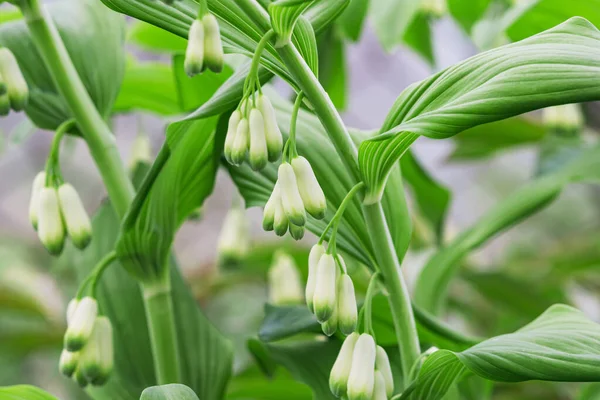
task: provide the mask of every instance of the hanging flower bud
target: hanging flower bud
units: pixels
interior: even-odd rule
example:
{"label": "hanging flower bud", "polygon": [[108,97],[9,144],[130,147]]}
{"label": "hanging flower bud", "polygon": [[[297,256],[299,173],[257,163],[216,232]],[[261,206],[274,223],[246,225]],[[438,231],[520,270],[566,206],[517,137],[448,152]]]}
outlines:
{"label": "hanging flower bud", "polygon": [[584,117],[580,107],[578,104],[567,104],[563,105],[545,108],[543,111],[543,121],[545,126],[550,129],[567,134],[576,134],[584,127]]}
{"label": "hanging flower bud", "polygon": [[298,226],[290,223],[289,227],[289,231],[292,238],[298,241],[302,239],[304,236],[305,230],[304,226]]}
{"label": "hanging flower bud", "polygon": [[202,19],[202,23],[204,27],[204,66],[214,72],[218,73],[222,71],[224,62],[223,59],[223,52],[218,21],[214,15],[210,13],[206,13]]}
{"label": "hanging flower bud", "polygon": [[81,368],[78,367],[75,371],[73,377],[75,381],[79,386],[81,388],[85,388],[88,384],[89,383],[87,379],[84,375],[81,369]]}
{"label": "hanging flower bud", "polygon": [[71,240],[76,247],[83,250],[90,242],[92,237],[92,229],[90,219],[85,209],[77,192],[72,185],[65,183],[60,186],[58,190],[58,195],[60,203],[61,211],[67,231]]}
{"label": "hanging flower bud", "polygon": [[39,213],[39,209],[40,193],[45,184],[46,178],[46,174],[44,171],[40,171],[35,177],[32,185],[32,189],[29,206],[29,218],[31,223],[36,231],[38,226]]}
{"label": "hanging flower bud", "polygon": [[78,305],[79,305],[79,301],[77,298],[73,298],[67,305],[66,314],[67,325],[69,325],[72,320]]}
{"label": "hanging flower bud", "polygon": [[333,313],[336,306],[336,279],[337,267],[333,256],[329,254],[325,254],[320,258],[317,269],[317,273],[315,291],[313,299],[314,311],[317,318],[320,322],[324,322],[328,320]]}
{"label": "hanging flower bud", "polygon": [[50,254],[57,255],[61,253],[65,242],[65,230],[61,214],[57,190],[52,187],[45,187],[40,190],[39,197],[38,233],[38,237]]}
{"label": "hanging flower bud", "polygon": [[375,373],[375,379],[374,390],[372,399],[375,400],[387,400],[389,397],[386,391],[386,387],[384,378],[381,372],[376,370]]}
{"label": "hanging flower bud", "polygon": [[265,134],[265,129],[263,116],[259,110],[254,108],[250,111],[249,126],[250,133],[249,156],[249,163],[252,169],[256,171],[263,169],[266,165],[268,161],[267,146]]}
{"label": "hanging flower bud", "polygon": [[302,283],[297,267],[292,257],[281,251],[279,251],[275,254],[273,263],[268,274],[269,287],[270,303],[274,305],[295,305],[303,302]]}
{"label": "hanging flower bud", "polygon": [[347,335],[355,331],[357,323],[357,307],[353,282],[349,275],[343,274],[338,278],[337,287],[337,299],[338,321],[338,325],[341,332]]}
{"label": "hanging flower bud", "polygon": [[265,131],[268,153],[268,160],[271,162],[277,161],[281,155],[283,144],[283,140],[281,132],[277,124],[275,113],[275,111],[268,97],[263,94],[259,94],[257,101],[257,107],[263,117],[265,125]]}
{"label": "hanging flower bud", "polygon": [[393,376],[388,356],[384,349],[380,346],[377,346],[376,352],[375,367],[378,372],[380,372],[384,380],[385,388],[387,396],[390,397],[393,395],[394,389],[394,385]]}
{"label": "hanging flower bud", "polygon": [[306,158],[300,156],[293,159],[291,163],[297,180],[298,188],[301,197],[305,207],[309,214],[318,219],[322,219],[324,217],[326,209],[326,201],[325,196],[316,178],[313,170],[310,164]]}
{"label": "hanging flower bud", "polygon": [[373,338],[370,334],[362,333],[358,339],[355,346],[352,359],[352,365],[348,381],[347,394],[349,400],[371,400],[374,388],[374,373],[376,353],[376,346]]}
{"label": "hanging flower bud", "polygon": [[220,263],[228,264],[238,262],[244,258],[247,254],[249,249],[249,244],[248,225],[244,209],[235,207],[230,209],[225,218],[218,242],[217,249]]}
{"label": "hanging flower bud", "polygon": [[204,54],[205,50],[204,37],[205,35],[202,21],[196,19],[192,24],[189,31],[188,41],[184,63],[184,68],[187,75],[191,77],[202,72],[204,65]]}
{"label": "hanging flower bud", "polygon": [[325,247],[321,244],[315,244],[311,249],[309,254],[308,267],[308,275],[307,282],[305,290],[305,296],[307,305],[311,312],[314,312],[314,308],[313,299],[315,291],[316,286],[317,272],[318,264],[320,259],[325,253]]}
{"label": "hanging flower bud", "polygon": [[333,312],[329,318],[324,322],[321,325],[322,330],[325,335],[331,337],[337,331],[338,327],[338,312],[337,307],[338,306],[334,307]]}
{"label": "hanging flower bud", "polygon": [[263,229],[266,231],[272,231],[274,227],[275,213],[277,207],[277,203],[280,203],[280,200],[278,183],[276,182],[270,197],[265,205],[263,212]]}
{"label": "hanging flower bud", "polygon": [[236,130],[236,134],[231,153],[231,160],[234,165],[241,165],[245,159],[248,148],[249,142],[249,122],[247,118],[242,118]]}
{"label": "hanging flower bud", "polygon": [[231,157],[232,152],[238,126],[242,118],[242,113],[239,109],[234,111],[231,115],[229,119],[227,132],[224,145],[224,153],[225,157],[230,164],[232,164]]}
{"label": "hanging flower bud", "polygon": [[79,367],[88,381],[94,385],[100,386],[106,383],[113,369],[113,335],[111,321],[106,317],[102,316],[95,319],[93,330],[88,342],[81,352]]}
{"label": "hanging flower bud", "polygon": [[278,172],[278,180],[280,183],[280,188],[283,207],[286,215],[290,222],[296,225],[303,226],[306,221],[306,217],[303,202],[298,189],[296,177],[292,167],[288,162],[283,162],[280,166]]}
{"label": "hanging flower bud", "polygon": [[16,59],[11,51],[6,48],[0,48],[0,73],[6,83],[11,107],[16,111],[20,111],[24,109],[28,102],[29,92],[25,78],[23,76]]}
{"label": "hanging flower bud", "polygon": [[329,388],[336,397],[341,397],[346,395],[347,387],[351,369],[353,362],[353,355],[356,343],[360,336],[358,333],[354,332],[345,339],[335,362],[332,368],[329,379]]}
{"label": "hanging flower bud", "polygon": [[94,323],[96,319],[98,309],[96,300],[90,297],[85,297],[81,299],[74,312],[64,337],[64,347],[68,350],[73,352],[81,350],[86,345],[94,327]]}
{"label": "hanging flower bud", "polygon": [[78,352],[70,352],[64,349],[63,348],[59,361],[59,369],[60,373],[68,377],[72,376],[76,369],[78,364],[79,354]]}
{"label": "hanging flower bud", "polygon": [[280,194],[276,198],[274,218],[274,230],[277,236],[284,236],[288,229],[289,221],[286,215],[284,210],[283,205]]}

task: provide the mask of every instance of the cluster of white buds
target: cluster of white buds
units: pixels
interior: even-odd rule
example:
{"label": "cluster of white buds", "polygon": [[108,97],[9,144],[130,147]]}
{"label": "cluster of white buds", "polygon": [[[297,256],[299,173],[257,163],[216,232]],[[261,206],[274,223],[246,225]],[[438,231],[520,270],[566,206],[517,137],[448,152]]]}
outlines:
{"label": "cluster of white buds", "polygon": [[283,251],[278,251],[274,256],[273,263],[268,273],[269,301],[271,304],[280,306],[301,304],[303,300],[302,285],[298,269],[292,257]]}
{"label": "cluster of white buds", "polygon": [[381,346],[377,346],[372,336],[366,333],[360,334],[354,332],[345,339],[335,363],[331,371],[329,381],[330,389],[335,396],[344,397],[350,400],[386,400],[392,397],[394,389],[393,375],[387,354]]}
{"label": "cluster of white buds", "polygon": [[563,105],[545,108],[543,111],[543,121],[545,126],[549,129],[551,129],[561,133],[570,134],[575,134],[583,128],[585,122],[583,114],[579,105],[577,104],[567,104]]}
{"label": "cluster of white buds", "polygon": [[27,84],[20,69],[16,59],[12,52],[7,48],[0,48],[0,115],[7,115],[11,108],[15,111],[21,111],[26,107],[29,96],[29,92]]}
{"label": "cluster of white buds", "polygon": [[275,112],[268,97],[260,93],[241,102],[239,108],[233,112],[230,118],[224,148],[224,153],[228,162],[234,165],[241,165],[246,159],[253,170],[261,170],[270,162],[277,161],[281,155],[283,143],[282,135],[276,121]]}
{"label": "cluster of white buds", "polygon": [[244,209],[235,205],[230,209],[225,218],[219,238],[217,247],[219,262],[221,265],[234,264],[244,259],[249,251],[250,243],[248,229],[248,223]]}
{"label": "cluster of white buds", "polygon": [[73,186],[67,183],[61,184],[57,190],[54,186],[46,186],[46,173],[42,171],[35,178],[33,183],[29,209],[30,222],[37,231],[40,240],[50,254],[57,255],[62,252],[67,233],[75,247],[83,249],[90,243],[92,230],[90,219],[84,208],[80,198]]}
{"label": "cluster of white buds", "polygon": [[299,240],[303,237],[307,217],[306,212],[317,219],[323,219],[326,209],[326,199],[309,162],[302,155],[292,159],[290,163],[285,161],[279,166],[278,177],[273,191],[264,209],[263,222],[263,228],[268,231],[274,230],[277,235],[283,236],[288,230],[294,239]]}
{"label": "cluster of white buds", "polygon": [[[309,308],[321,323],[324,333],[329,336],[333,335],[338,329],[344,334],[349,335],[355,331],[357,323],[357,306],[354,287],[352,280],[345,270],[341,272],[333,255],[326,253],[325,247],[321,244],[317,244],[311,248],[309,256],[308,277],[305,293],[306,302]],[[339,262],[343,263],[342,257],[337,255]]]}
{"label": "cluster of white buds", "polygon": [[69,303],[67,310],[67,321],[68,327],[64,337],[64,346],[59,363],[59,371],[66,376],[73,377],[80,386],[84,387],[90,384],[97,386],[105,385],[113,369],[113,339],[112,326],[109,319],[103,316],[98,316],[97,301],[90,297],[85,297],[80,300],[74,299]]}
{"label": "cluster of white buds", "polygon": [[212,13],[207,13],[203,16],[195,19],[190,28],[184,63],[185,72],[190,76],[194,76],[202,72],[208,68],[212,71],[218,73],[222,71],[224,62],[223,59],[223,52],[218,21]]}

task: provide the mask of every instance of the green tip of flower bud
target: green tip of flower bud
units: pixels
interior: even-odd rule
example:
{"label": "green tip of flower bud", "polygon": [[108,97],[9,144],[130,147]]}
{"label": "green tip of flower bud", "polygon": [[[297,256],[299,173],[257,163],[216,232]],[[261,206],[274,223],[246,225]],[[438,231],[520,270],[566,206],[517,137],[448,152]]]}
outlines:
{"label": "green tip of flower bud", "polygon": [[75,371],[73,377],[73,378],[80,388],[85,388],[88,384],[89,383],[87,379],[84,375],[80,368],[78,367]]}
{"label": "green tip of flower bud", "polygon": [[43,170],[36,175],[33,181],[31,194],[29,206],[29,218],[32,225],[36,231],[38,227],[39,213],[39,209],[40,193],[45,184],[46,178],[46,174]]}
{"label": "green tip of flower bud", "polygon": [[200,20],[196,19],[192,24],[189,31],[187,48],[184,63],[184,68],[187,75],[191,77],[200,73],[201,73],[204,67],[204,34],[205,36],[203,24]]}
{"label": "green tip of flower bud", "polygon": [[302,239],[304,237],[305,229],[303,226],[298,226],[290,223],[289,228],[290,235],[291,235],[293,239],[298,241]]}
{"label": "green tip of flower bud", "polygon": [[385,388],[385,392],[389,398],[392,396],[394,391],[394,382],[391,367],[388,356],[384,349],[380,346],[377,346],[376,352],[375,367],[377,371],[381,374],[384,380]]}
{"label": "green tip of flower bud", "polygon": [[8,93],[4,93],[6,94],[0,95],[0,116],[7,116],[10,112],[11,105]]}
{"label": "green tip of flower bud", "polygon": [[277,124],[275,111],[268,97],[263,94],[259,94],[257,101],[257,107],[263,116],[265,127],[265,131],[268,153],[268,159],[271,163],[277,161],[281,156],[283,145],[283,138],[280,130]]}
{"label": "green tip of flower bud", "polygon": [[65,238],[65,230],[61,214],[57,190],[51,187],[45,187],[40,190],[39,197],[38,228],[38,236],[40,240],[49,253],[53,255],[57,255],[61,253],[64,246]]}
{"label": "green tip of flower bud", "polygon": [[351,278],[347,274],[343,274],[338,278],[337,287],[337,295],[338,325],[341,332],[347,335],[355,331],[357,324],[357,307],[354,286]]}
{"label": "green tip of flower bud", "polygon": [[265,134],[264,121],[262,114],[258,109],[254,108],[250,111],[249,124],[250,135],[249,154],[249,163],[252,169],[256,171],[262,170],[267,165],[268,159],[267,146]]}
{"label": "green tip of flower bud", "polygon": [[306,158],[300,156],[293,159],[291,162],[297,180],[297,184],[299,192],[305,208],[314,218],[321,219],[324,217],[327,205],[326,204],[326,199],[322,189],[317,180],[313,170],[310,164]]}
{"label": "green tip of flower bud", "polygon": [[349,400],[371,400],[373,394],[374,388],[376,347],[375,342],[372,336],[368,334],[361,334],[357,341],[353,352],[352,365],[348,381],[347,394]]}
{"label": "green tip of flower bud", "polygon": [[270,302],[271,304],[283,306],[284,305],[297,305],[303,302],[303,295],[302,284],[299,272],[293,258],[283,251],[279,251],[275,254],[273,262],[268,274]]}
{"label": "green tip of flower bud", "polygon": [[278,175],[278,182],[280,182],[280,188],[283,207],[286,215],[291,223],[302,227],[306,221],[306,216],[303,202],[299,192],[296,177],[292,167],[288,162],[284,162],[279,166]]}
{"label": "green tip of flower bud", "polygon": [[224,154],[227,161],[232,165],[231,156],[236,135],[238,126],[242,118],[242,113],[239,109],[234,111],[231,115],[229,119],[227,132],[224,145]]}
{"label": "green tip of flower bud", "polygon": [[72,185],[65,183],[59,187],[58,194],[61,211],[66,229],[71,240],[76,247],[83,250],[90,242],[92,238],[92,230],[90,218],[85,210],[80,198],[77,192]]}
{"label": "green tip of flower bud", "polygon": [[75,352],[70,352],[67,350],[63,349],[60,357],[59,364],[59,369],[60,373],[70,378],[74,373],[77,367],[79,358],[79,353]]}
{"label": "green tip of flower bud", "polygon": [[331,392],[337,397],[341,397],[346,395],[348,381],[352,365],[352,361],[355,345],[360,335],[358,333],[354,332],[345,339],[335,362],[332,368],[329,379],[329,384]]}
{"label": "green tip of flower bud", "polygon": [[113,369],[113,337],[112,326],[109,319],[105,317],[97,317],[95,320],[92,333],[87,343],[81,352],[79,367],[88,381],[97,386],[103,385],[108,379]]}
{"label": "green tip of flower bud", "polygon": [[16,59],[12,52],[7,48],[0,48],[0,73],[4,79],[7,87],[7,91],[11,107],[16,111],[20,111],[24,109],[28,103],[29,93],[27,82],[23,76]]}
{"label": "green tip of flower bud", "polygon": [[207,13],[202,19],[202,23],[204,27],[204,66],[214,72],[219,73],[222,71],[224,63],[223,58],[223,52],[218,21],[213,14]]}
{"label": "green tip of flower bud", "polygon": [[289,221],[287,216],[284,210],[281,197],[281,192],[278,184],[275,185],[278,187],[278,191],[275,204],[274,223],[273,227],[275,232],[278,236],[284,236],[288,229]]}
{"label": "green tip of flower bud", "polygon": [[584,127],[584,117],[580,107],[578,104],[567,104],[564,105],[549,107],[543,110],[543,117],[544,125],[548,128],[564,134],[576,134]]}
{"label": "green tip of flower bud", "polygon": [[221,232],[219,236],[217,248],[219,260],[220,264],[233,264],[237,263],[246,257],[249,249],[249,242],[248,225],[244,209],[235,207],[231,209],[226,215]]}
{"label": "green tip of flower bud", "polygon": [[317,273],[315,291],[313,299],[314,311],[317,318],[320,322],[326,322],[332,315],[336,306],[336,279],[337,267],[333,256],[329,254],[325,254],[320,258],[317,269]]}
{"label": "green tip of flower bud", "polygon": [[80,301],[75,310],[64,337],[64,347],[68,350],[73,352],[81,350],[86,345],[94,327],[98,309],[96,300],[90,297],[84,297]]}
{"label": "green tip of flower bud", "polygon": [[331,316],[326,321],[321,324],[321,327],[323,332],[326,336],[330,337],[335,334],[338,328],[338,318],[337,311],[334,307],[334,310]]}
{"label": "green tip of flower bud", "polygon": [[236,134],[235,139],[233,143],[231,154],[231,160],[234,165],[240,165],[244,162],[248,148],[249,142],[249,122],[247,118],[242,118],[236,130]]}
{"label": "green tip of flower bud", "polygon": [[307,305],[311,312],[314,312],[314,306],[313,299],[315,291],[316,286],[317,272],[318,264],[320,259],[325,253],[325,247],[321,244],[315,244],[311,249],[309,254],[308,267],[308,275],[307,282],[305,290],[305,296]]}

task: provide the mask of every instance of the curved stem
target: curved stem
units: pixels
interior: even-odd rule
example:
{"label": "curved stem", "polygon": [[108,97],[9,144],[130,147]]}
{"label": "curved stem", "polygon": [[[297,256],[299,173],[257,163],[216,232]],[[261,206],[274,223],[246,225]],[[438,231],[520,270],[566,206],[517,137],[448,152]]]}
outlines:
{"label": "curved stem", "polygon": [[61,124],[57,129],[53,138],[45,169],[46,173],[46,180],[45,184],[47,188],[55,183],[62,184],[62,174],[60,168],[60,162],[59,158],[61,141],[65,134],[75,126],[75,119],[69,119]]}
{"label": "curved stem", "polygon": [[91,294],[93,298],[96,298],[97,288],[99,282],[105,270],[109,266],[116,260],[117,256],[115,251],[113,251],[108,254],[97,264],[92,273],[93,277],[91,283]]}
{"label": "curved stem", "polygon": [[369,334],[375,338],[375,334],[372,325],[372,300],[376,293],[379,276],[379,272],[375,272],[371,277],[367,290],[364,305],[363,303],[364,313],[364,331]]}

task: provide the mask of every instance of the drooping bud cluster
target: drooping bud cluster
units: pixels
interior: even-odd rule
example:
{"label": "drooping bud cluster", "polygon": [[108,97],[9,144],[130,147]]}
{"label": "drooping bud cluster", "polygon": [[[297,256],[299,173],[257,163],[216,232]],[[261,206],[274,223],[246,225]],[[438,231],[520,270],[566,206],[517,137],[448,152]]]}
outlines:
{"label": "drooping bud cluster", "polygon": [[336,397],[346,397],[350,400],[378,400],[389,399],[393,395],[394,387],[392,372],[388,357],[384,349],[376,344],[372,336],[365,333],[360,335],[356,331],[346,338],[331,371],[329,381],[330,389]]}
{"label": "drooping bud cluster", "polygon": [[248,229],[248,224],[245,212],[241,207],[234,206],[227,214],[225,218],[219,238],[217,247],[219,262],[222,266],[237,263],[245,258],[249,250],[250,244]]}
{"label": "drooping bud cluster", "polygon": [[218,73],[222,71],[224,62],[223,59],[223,52],[218,21],[214,15],[210,13],[206,13],[205,15],[194,20],[189,30],[188,41],[184,63],[185,72],[191,77],[209,69],[214,72]]}
{"label": "drooping bud cluster", "polygon": [[20,69],[16,59],[12,52],[7,48],[0,48],[0,115],[7,115],[11,108],[15,111],[21,111],[26,107],[29,96],[29,92],[27,84]]}
{"label": "drooping bud cluster", "polygon": [[67,308],[67,323],[68,327],[64,339],[64,347],[59,362],[59,369],[62,374],[69,377],[73,377],[80,386],[84,387],[90,384],[97,386],[105,385],[113,369],[113,339],[112,326],[109,319],[103,316],[98,316],[98,309],[96,301],[90,297],[85,297],[80,300],[75,299],[70,302]]}
{"label": "drooping bud cluster", "polygon": [[563,134],[576,134],[584,127],[584,117],[579,105],[575,104],[568,104],[545,108],[543,111],[543,120],[544,124],[547,128]]}
{"label": "drooping bud cluster", "polygon": [[273,263],[268,273],[269,293],[269,302],[274,305],[294,305],[301,304],[303,300],[302,285],[298,269],[292,257],[282,251],[278,251],[274,257]]}

